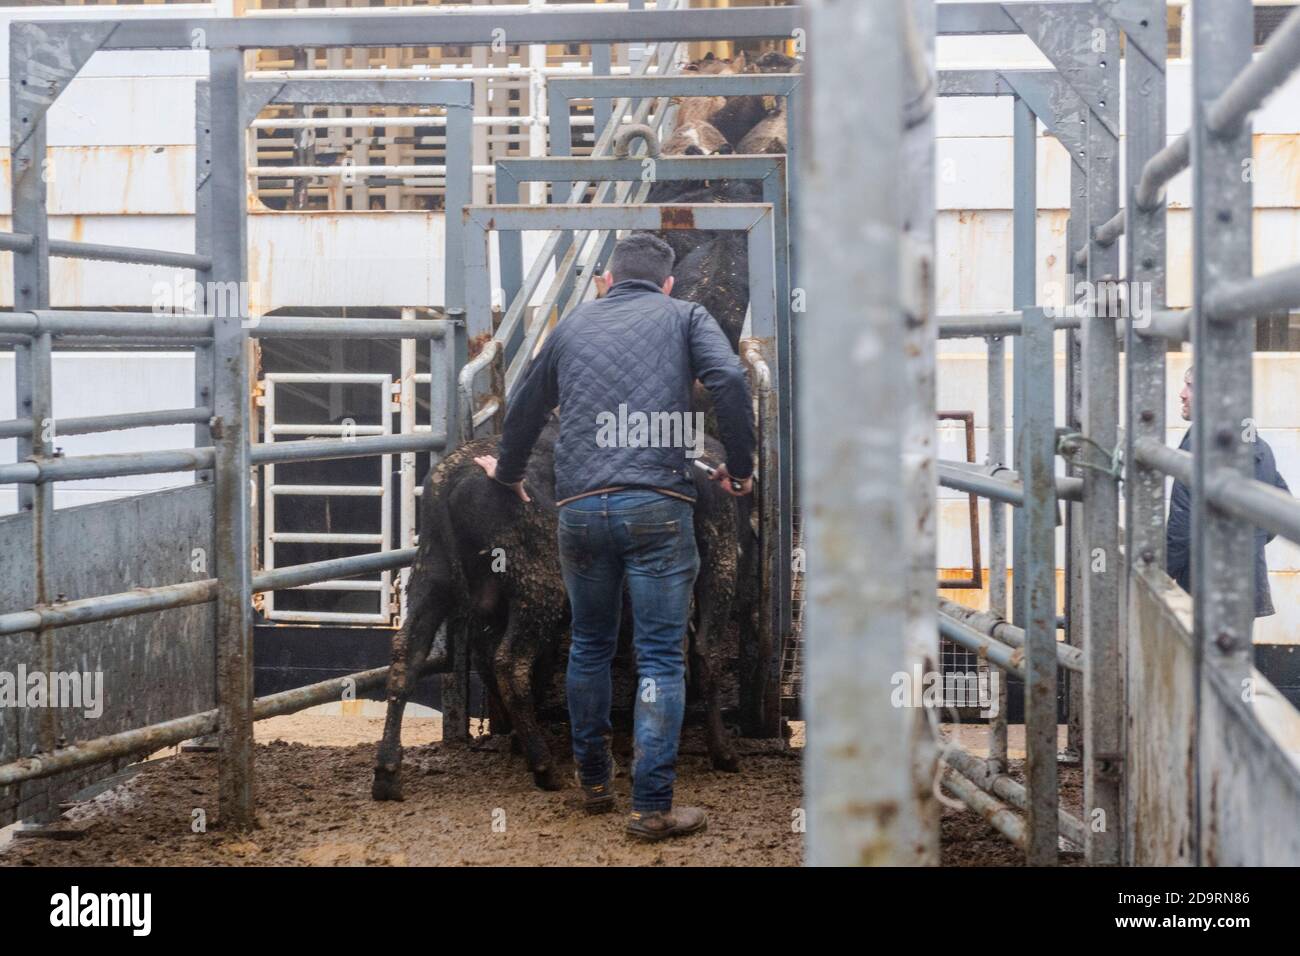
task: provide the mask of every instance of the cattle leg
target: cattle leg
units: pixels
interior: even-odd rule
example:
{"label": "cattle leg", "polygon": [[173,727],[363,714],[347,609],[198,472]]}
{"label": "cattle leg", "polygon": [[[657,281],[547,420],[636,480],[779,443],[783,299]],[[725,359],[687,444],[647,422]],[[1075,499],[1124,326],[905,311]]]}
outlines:
{"label": "cattle leg", "polygon": [[723,633],[730,615],[732,599],[732,584],[715,571],[712,563],[703,564],[696,586],[697,625],[690,643],[690,659],[697,686],[706,707],[706,739],[712,765],[717,770],[735,772],[739,770],[739,762],[732,739],[723,722],[718,680],[717,644]]}
{"label": "cattle leg", "polygon": [[511,729],[510,719],[497,680],[492,658],[476,649],[473,658],[476,671],[479,675],[488,700],[489,730],[491,736],[504,738],[510,735]]}
{"label": "cattle leg", "polygon": [[[406,623],[395,636],[387,687],[387,712],[383,737],[378,749],[371,796],[375,800],[402,800],[400,773],[402,759],[401,726],[405,705],[429,660],[430,651],[437,631],[447,618],[447,603],[437,589],[431,589],[417,608],[410,609]],[[454,628],[449,625],[447,643],[455,639]],[[440,656],[448,656],[445,647]]]}
{"label": "cattle leg", "polygon": [[553,632],[553,627],[523,627],[516,605],[511,604],[506,629],[494,656],[493,665],[497,685],[516,736],[522,744],[526,760],[538,787],[545,790],[560,790],[564,785],[536,715],[532,685],[533,672],[539,656],[544,635]]}

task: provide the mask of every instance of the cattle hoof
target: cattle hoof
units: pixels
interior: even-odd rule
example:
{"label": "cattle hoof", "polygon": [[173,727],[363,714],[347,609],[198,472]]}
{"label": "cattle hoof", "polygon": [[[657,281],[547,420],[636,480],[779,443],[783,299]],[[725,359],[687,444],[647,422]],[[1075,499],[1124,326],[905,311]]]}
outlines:
{"label": "cattle hoof", "polygon": [[726,752],[722,753],[716,753],[711,755],[711,761],[712,767],[716,770],[730,773],[734,773],[740,771],[740,762],[737,755],[733,752]]}
{"label": "cattle hoof", "polygon": [[401,787],[400,771],[388,771],[381,768],[376,768],[372,785],[372,799],[376,801],[400,801],[404,799]]}
{"label": "cattle hoof", "polygon": [[535,784],[539,789],[550,791],[557,791],[565,788],[565,784],[562,779],[560,774],[553,768],[546,768],[546,769],[535,771],[533,773]]}

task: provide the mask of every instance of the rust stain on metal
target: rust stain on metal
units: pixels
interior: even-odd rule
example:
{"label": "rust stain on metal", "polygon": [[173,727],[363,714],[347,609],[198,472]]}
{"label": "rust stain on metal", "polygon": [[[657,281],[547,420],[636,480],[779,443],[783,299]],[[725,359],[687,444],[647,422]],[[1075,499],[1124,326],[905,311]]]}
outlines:
{"label": "rust stain on metal", "polygon": [[489,332],[483,332],[471,338],[468,342],[468,358],[472,359],[477,356],[491,339],[493,335]]}
{"label": "rust stain on metal", "polygon": [[695,229],[695,224],[693,210],[684,207],[668,206],[661,211],[661,229]]}

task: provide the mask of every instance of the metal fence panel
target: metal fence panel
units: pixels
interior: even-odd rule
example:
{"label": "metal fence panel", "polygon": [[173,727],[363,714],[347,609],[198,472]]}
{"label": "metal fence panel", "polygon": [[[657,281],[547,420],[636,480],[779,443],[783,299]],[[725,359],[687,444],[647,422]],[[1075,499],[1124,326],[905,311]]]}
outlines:
{"label": "metal fence panel", "polygon": [[[57,736],[68,742],[84,740],[210,709],[216,705],[211,605],[197,605],[56,630],[38,644],[29,632],[0,637],[0,663],[12,675],[19,669],[102,674],[102,716],[88,719],[81,708],[59,709]],[[190,486],[55,511],[44,549],[51,559],[50,595],[70,600],[207,578],[211,553],[212,486]],[[113,771],[114,765],[101,766],[0,789],[0,826],[51,808],[79,788]],[[42,721],[48,718],[48,710],[0,707],[0,765],[44,749]],[[0,614],[30,607],[35,553],[30,547],[0,547]],[[21,513],[0,518],[0,541],[11,543],[31,541],[32,514]]]}

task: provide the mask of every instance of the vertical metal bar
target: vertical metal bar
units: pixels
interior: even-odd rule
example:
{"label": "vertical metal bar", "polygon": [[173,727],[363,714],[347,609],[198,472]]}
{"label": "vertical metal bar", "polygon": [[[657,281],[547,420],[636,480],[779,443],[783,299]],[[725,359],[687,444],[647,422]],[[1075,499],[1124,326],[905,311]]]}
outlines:
{"label": "vertical metal bar", "polygon": [[[548,87],[548,113],[550,120],[550,156],[572,156],[572,138],[570,102],[565,96],[561,87]],[[553,261],[557,271],[574,239],[573,230],[564,231],[555,248]],[[575,183],[570,181],[557,181],[551,185],[552,202],[568,203]],[[603,126],[597,125],[594,131],[593,145],[599,140]],[[535,321],[547,321],[547,316],[536,316]],[[593,107],[598,100],[593,100]]]}
{"label": "vertical metal bar", "polygon": [[[403,338],[400,342],[400,366],[399,429],[401,434],[415,434],[417,421],[417,340]],[[399,491],[399,548],[404,549],[416,546],[416,452],[403,452],[399,459],[400,478]],[[400,569],[398,584],[400,618],[404,622],[406,615],[406,586],[411,570],[410,566]],[[410,322],[416,322],[415,309],[403,307],[400,318]],[[430,341],[431,351],[441,348],[443,344]],[[433,365],[430,361],[429,368],[432,375]]]}
{"label": "vertical metal bar", "polygon": [[[392,551],[392,524],[393,520],[392,503],[392,454],[380,456],[381,481],[380,506],[380,552]],[[392,435],[392,380],[390,376],[380,384],[379,415],[384,435]],[[379,605],[377,613],[386,617],[385,623],[391,623],[391,599],[392,571],[386,568],[380,575],[382,586],[379,595]]]}
{"label": "vertical metal bar", "polygon": [[[627,59],[631,74],[636,73],[646,54],[646,45],[641,43],[628,43],[627,48]],[[628,11],[645,10],[645,0],[628,0]]]}
{"label": "vertical metal bar", "polygon": [[[46,209],[46,111],[32,108],[30,100],[37,96],[27,89],[27,73],[16,70],[10,78],[11,152],[12,182],[11,186],[12,232],[32,234],[34,241],[29,249],[12,251],[15,311],[49,307],[48,223]],[[15,348],[16,382],[16,416],[32,415],[37,433],[41,422],[34,419],[33,392],[39,374],[34,368],[35,357],[31,346],[23,345]],[[34,510],[40,486],[19,483],[17,490],[19,511]],[[21,436],[17,439],[16,460],[21,461],[37,452],[37,439]],[[17,117],[32,118],[30,122],[19,124]]]}
{"label": "vertical metal bar", "polygon": [[[246,317],[238,314],[214,316],[213,440],[215,452],[214,529],[215,573],[219,581],[216,605],[217,696],[219,719],[219,802],[221,826],[240,831],[254,826],[252,707],[253,691],[250,545],[249,407]],[[215,50],[210,53],[211,125],[214,147],[211,181],[212,202],[211,241],[214,281],[238,290],[246,280],[246,117],[242,115],[243,53],[238,50]]]}
{"label": "vertical metal bar", "polygon": [[[433,340],[430,361],[430,426],[434,434],[446,434],[446,443],[442,451],[431,456],[430,468],[434,467],[438,458],[449,453],[465,438],[472,438],[472,409],[458,409],[458,376],[467,359],[467,335],[466,316],[463,309],[453,309],[448,312],[449,332],[439,340]],[[461,633],[447,636],[448,646],[452,648],[450,671],[441,677],[441,698],[444,740],[462,742],[468,739],[468,655],[464,619],[452,618],[443,624],[444,629],[459,628]],[[471,221],[466,223],[465,235],[467,244],[476,242],[486,251],[486,236],[478,225]],[[482,283],[472,275],[466,277],[471,297],[485,293]]]}
{"label": "vertical metal bar", "polygon": [[[507,309],[514,300],[523,284],[522,232],[515,230],[507,230],[498,233],[499,272],[502,290],[501,308]],[[495,201],[500,204],[519,204],[522,200],[521,182],[512,174],[498,163],[495,184]],[[520,323],[519,332],[512,342],[507,343],[505,359],[507,363],[512,359],[515,349],[524,332],[523,323]]]}
{"label": "vertical metal bar", "polygon": [[[492,325],[488,230],[481,224],[472,219],[466,219],[464,230],[464,303],[467,334],[470,339],[492,334]],[[473,437],[472,418],[475,408],[458,408],[462,425],[462,435],[467,440]],[[480,387],[475,387],[475,394],[480,394]]]}
{"label": "vertical metal bar", "polygon": [[[572,155],[572,136],[570,102],[559,86],[548,86],[547,99],[549,142],[549,155],[555,157],[567,157]],[[567,202],[573,186],[572,182],[557,181],[551,184],[552,201]],[[596,136],[599,137],[600,129],[596,128]]]}
{"label": "vertical metal bar", "polygon": [[[1119,411],[1118,345],[1108,296],[1095,294],[1100,281],[1119,278],[1119,243],[1104,246],[1092,240],[1095,228],[1115,215],[1119,205],[1119,152],[1117,138],[1092,108],[1088,114],[1088,192],[1087,205],[1088,273],[1093,309],[1082,321],[1082,431],[1092,443],[1079,453],[1097,467],[1083,469],[1084,494],[1082,528],[1087,548],[1083,573],[1085,613],[1084,763],[1085,812],[1097,822],[1088,829],[1087,859],[1093,865],[1119,865],[1123,825],[1122,792],[1123,710],[1119,603],[1122,562],[1119,546],[1118,479],[1104,472],[1106,453],[1117,447]],[[1118,69],[1119,39],[1115,23],[1104,17],[1105,49],[1112,52],[1110,70]],[[1113,102],[1105,108],[1112,117],[1119,118]]]}
{"label": "vertical metal bar", "polygon": [[[211,240],[212,194],[210,177],[212,168],[212,132],[210,118],[210,83],[206,80],[198,80],[195,91],[195,165],[196,179],[194,233],[195,254],[211,256]],[[211,408],[214,353],[210,343],[204,343],[193,348],[195,406]],[[211,447],[212,440],[208,422],[194,425],[194,447]],[[195,301],[196,306],[205,300],[201,292],[212,280],[212,271],[208,269],[195,271],[196,294]],[[195,480],[200,483],[210,483],[213,477],[211,470],[196,471]]]}
{"label": "vertical metal bar", "polygon": [[465,312],[462,308],[448,311],[448,333],[439,340],[431,340],[430,369],[430,427],[433,434],[445,434],[446,442],[442,451],[433,453],[433,463],[450,452],[462,441],[461,421],[463,417],[458,410],[458,376],[467,359],[467,329]]}
{"label": "vertical metal bar", "polygon": [[464,307],[464,287],[465,277],[462,208],[469,203],[473,188],[472,153],[473,105],[465,107],[448,107],[446,132],[445,247],[445,263],[444,302],[446,309]]}
{"label": "vertical metal bar", "polygon": [[907,580],[898,555],[904,553],[902,447],[896,411],[907,401],[899,366],[903,327],[899,289],[899,236],[901,213],[896,183],[901,163],[902,65],[899,46],[900,4],[820,4],[807,7],[810,46],[818,51],[810,93],[802,181],[808,193],[798,232],[806,248],[810,312],[803,329],[801,410],[817,427],[799,431],[801,485],[818,489],[820,505],[805,516],[806,549],[807,751],[804,766],[808,811],[808,860],[815,865],[896,864],[915,858],[899,835],[914,832],[913,770],[908,745],[911,714],[890,705],[891,675],[906,672],[905,608]]}
{"label": "vertical metal bar", "polygon": [[[1215,133],[1206,126],[1205,110],[1251,60],[1253,35],[1252,4],[1244,0],[1196,1],[1193,11],[1193,119],[1190,160],[1193,172],[1194,278],[1192,339],[1196,365],[1193,382],[1192,584],[1194,603],[1194,634],[1198,651],[1198,738],[1221,732],[1216,726],[1205,726],[1199,695],[1205,683],[1204,670],[1213,666],[1237,686],[1250,675],[1254,596],[1253,553],[1255,530],[1248,524],[1207,506],[1206,476],[1226,468],[1253,479],[1253,444],[1246,440],[1252,409],[1252,354],[1255,331],[1253,322],[1215,321],[1204,306],[1208,295],[1222,282],[1252,275],[1252,183],[1240,173],[1252,152],[1252,126],[1248,119],[1231,131]],[[1200,765],[1198,740],[1196,821],[1197,863],[1205,862],[1204,820],[1210,782]]]}
{"label": "vertical metal bar", "polygon": [[[1066,615],[1067,621],[1066,642],[1083,650],[1085,627],[1083,576],[1088,565],[1086,537],[1083,531],[1083,508],[1081,502],[1068,502],[1067,509],[1066,577],[1068,582]],[[1072,162],[1070,173],[1071,216],[1069,221],[1066,262],[1067,285],[1062,303],[1072,306],[1077,304],[1076,281],[1086,278],[1086,270],[1082,271],[1074,265],[1074,252],[1085,242],[1087,221],[1087,172],[1077,163]],[[1066,335],[1066,427],[1075,432],[1081,431],[1082,397],[1082,372],[1081,335],[1077,330],[1067,330]],[[1083,760],[1083,676],[1070,672],[1067,676],[1067,759]],[[1067,462],[1066,474],[1078,478],[1081,470]]]}
{"label": "vertical metal bar", "polygon": [[[547,83],[544,69],[547,64],[547,46],[543,44],[531,44],[526,51],[529,70],[529,85],[528,108],[532,123],[528,130],[528,156],[541,157],[546,155],[547,143],[547,128],[544,124],[545,112],[543,107]],[[537,204],[546,202],[548,183],[536,181],[530,188],[529,202]],[[530,7],[541,11],[545,6],[545,0],[529,0]],[[498,197],[497,202],[503,201]]]}
{"label": "vertical metal bar", "polygon": [[[988,451],[988,465],[1006,465],[1006,354],[1004,337],[993,336],[987,339]],[[989,609],[1002,618],[1007,615],[1007,505],[988,498],[990,555],[989,560]],[[1006,705],[1007,681],[1001,678],[996,713],[989,722],[989,759],[1005,769],[1007,760],[1007,724]]]}
{"label": "vertical metal bar", "polygon": [[[1028,104],[1019,97],[1014,97],[1013,106],[1013,309],[1031,308],[1036,303],[1037,121]],[[1013,590],[1012,621],[1023,626],[1026,612],[1026,583],[1031,557],[1026,550],[1024,509],[1012,509]],[[1018,470],[1023,470],[1026,372],[1024,364],[1024,342],[1018,339],[1013,342],[1013,460]]]}
{"label": "vertical metal bar", "polygon": [[[1129,320],[1126,324],[1126,445],[1127,479],[1125,489],[1126,556],[1130,575],[1165,568],[1165,475],[1140,464],[1132,451],[1135,442],[1146,437],[1162,443],[1165,435],[1166,341],[1136,334],[1132,302],[1145,302],[1147,322],[1154,310],[1165,308],[1166,211],[1163,199],[1154,210],[1142,210],[1135,198],[1138,175],[1133,171],[1127,176],[1125,276],[1128,282]],[[1164,147],[1166,136],[1166,43],[1137,44],[1130,38],[1126,48],[1126,143],[1125,170],[1140,171],[1151,156]],[[1125,802],[1127,815],[1122,859],[1129,863],[1135,802],[1130,795]],[[1145,7],[1146,20],[1164,26],[1164,0],[1150,0]],[[1132,687],[1132,679],[1126,677],[1125,686]],[[1133,661],[1130,650],[1125,661]]]}
{"label": "vertical metal bar", "polygon": [[[900,524],[906,529],[905,574],[906,578],[905,629],[909,664],[934,673],[940,666],[935,580],[937,563],[936,382],[937,331],[934,312],[935,196],[935,114],[932,107],[903,131],[901,168],[903,349],[902,457],[905,488]],[[933,865],[940,863],[938,834],[941,805],[925,782],[935,780],[938,751],[932,727],[922,709],[911,711],[910,741],[911,763],[918,782],[913,796],[914,812],[905,816],[903,835],[914,849],[913,863]],[[912,53],[924,59],[924,72],[907,70],[913,81],[907,85],[909,103],[925,102],[926,88],[938,85],[934,65],[935,14],[933,0],[911,0],[903,6],[904,32],[917,41]]]}
{"label": "vertical metal bar", "polygon": [[1027,809],[1026,814],[1026,856],[1028,865],[1049,865],[1056,862],[1058,841],[1057,718],[1056,679],[1055,523],[1056,519],[1054,393],[1054,334],[1052,322],[1041,309],[1024,308],[1021,339],[1025,380],[1022,478],[1024,490],[1024,552],[1029,561],[1024,569],[1025,609],[1025,720]]}
{"label": "vertical metal bar", "polygon": [[[592,76],[611,75],[611,48],[609,43],[591,44]],[[612,105],[609,99],[594,99],[592,107],[594,119],[593,142],[598,141],[601,133],[607,125],[612,114]],[[638,101],[633,101],[628,108],[635,110]]]}
{"label": "vertical metal bar", "polygon": [[[261,524],[263,530],[261,566],[264,570],[271,570],[277,567],[275,548],[277,542],[275,536],[277,501],[273,489],[277,481],[275,463],[267,463],[262,467],[263,505]],[[263,379],[263,394],[262,419],[264,427],[263,442],[272,443],[276,441],[275,426],[278,422],[276,376],[272,373]],[[262,593],[261,611],[267,621],[276,619],[275,597],[276,593],[273,589]]]}
{"label": "vertical metal bar", "polygon": [[[758,479],[768,486],[762,493],[762,550],[771,553],[771,577],[764,578],[765,632],[761,638],[765,652],[760,659],[761,708],[759,732],[768,737],[780,736],[780,663],[788,628],[792,582],[791,556],[793,552],[790,463],[781,459],[780,435],[788,423],[788,398],[783,398],[778,383],[776,401],[765,404],[761,414],[763,473]],[[752,336],[764,343],[765,357],[777,370],[788,358],[778,338],[779,314],[776,297],[773,214],[768,213],[751,228],[747,236]]]}
{"label": "vertical metal bar", "polygon": [[[35,241],[27,251],[12,251],[15,311],[49,308],[50,299],[47,200],[47,111],[31,109],[25,97],[31,72],[16,71],[10,78],[11,102],[12,231],[32,235]],[[15,350],[16,414],[32,418],[31,435],[18,437],[16,459],[53,457],[55,424],[53,411],[51,337],[47,334],[35,337],[31,344]],[[32,512],[33,581],[32,598],[34,604],[47,604],[51,598],[53,541],[52,530],[54,485],[43,482],[18,485],[19,510]],[[53,751],[59,747],[58,707],[44,707],[40,719],[39,741],[42,751]],[[39,634],[40,666],[48,674],[55,673],[55,633],[47,630]]]}
{"label": "vertical metal bar", "polygon": [[[1053,389],[1053,333],[1041,310],[1033,310],[1036,298],[1037,160],[1037,120],[1028,103],[1015,96],[1013,106],[1013,307],[1022,310],[1022,334],[1013,344],[1015,461],[1025,487],[1025,507],[1013,510],[1013,616],[1026,630],[1026,682],[1023,690],[1028,801],[1026,855],[1030,865],[1048,865],[1056,860],[1056,761],[1054,547],[1055,493],[1051,467],[1054,460],[1053,403],[1049,400]],[[1042,477],[1044,446],[1047,450],[1046,480]],[[1044,621],[1043,604],[1051,608]]]}
{"label": "vertical metal bar", "polygon": [[[39,459],[49,459],[55,456],[54,438],[56,427],[53,403],[52,336],[46,332],[34,338],[31,347],[31,375],[32,455]],[[34,583],[35,604],[48,605],[54,593],[53,574],[54,541],[53,536],[54,487],[50,481],[33,484],[32,520]],[[41,707],[40,734],[41,750],[50,752],[62,746],[58,706]],[[49,676],[58,672],[54,630],[40,631],[39,638],[42,670]],[[46,213],[43,200],[33,212]]]}
{"label": "vertical metal bar", "polygon": [[[494,149],[489,141],[489,127],[473,125],[471,132],[472,150],[472,164],[481,166],[489,164]],[[488,77],[482,76],[472,80],[473,86],[473,101],[479,111],[485,116],[490,115],[494,90]],[[476,44],[470,48],[471,66],[480,68],[487,67],[492,56],[491,47]],[[473,204],[487,203],[488,193],[488,183],[485,177],[473,177],[471,195]],[[482,0],[471,0],[476,5],[488,5]]]}

